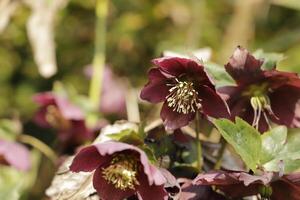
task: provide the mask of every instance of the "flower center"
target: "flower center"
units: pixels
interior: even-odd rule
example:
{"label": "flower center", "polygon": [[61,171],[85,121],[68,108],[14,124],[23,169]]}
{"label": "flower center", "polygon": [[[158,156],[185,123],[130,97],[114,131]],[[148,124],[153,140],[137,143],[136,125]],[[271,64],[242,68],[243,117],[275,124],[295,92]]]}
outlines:
{"label": "flower center", "polygon": [[47,107],[46,118],[47,122],[53,127],[59,129],[65,129],[63,130],[70,128],[71,124],[70,125],[70,121],[66,120],[56,106],[52,105],[50,105]]}
{"label": "flower center", "polygon": [[107,168],[103,168],[102,174],[104,179],[108,181],[108,183],[112,184],[117,188],[123,190],[130,189],[134,190],[136,185],[140,185],[137,179],[138,167],[138,162],[136,157],[128,155],[123,154],[119,154],[113,158],[110,164]]}
{"label": "flower center", "polygon": [[166,97],[167,101],[167,105],[175,111],[179,113],[187,114],[193,112],[194,112],[201,107],[200,100],[198,97],[198,92],[195,90],[192,82],[180,81],[179,82],[176,78],[177,83],[175,84],[171,84],[169,85],[174,86],[169,89],[170,94]]}
{"label": "flower center", "polygon": [[261,96],[266,94],[268,89],[268,85],[267,83],[263,83],[259,85],[255,84],[249,86],[245,92],[243,92],[243,96],[247,96],[251,97],[256,96]]}

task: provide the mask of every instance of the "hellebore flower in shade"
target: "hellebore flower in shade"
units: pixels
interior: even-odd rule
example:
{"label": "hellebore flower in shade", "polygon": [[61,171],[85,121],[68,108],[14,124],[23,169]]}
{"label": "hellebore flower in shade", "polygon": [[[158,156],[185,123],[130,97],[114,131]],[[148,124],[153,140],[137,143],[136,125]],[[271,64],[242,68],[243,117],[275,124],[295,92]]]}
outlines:
{"label": "hellebore flower in shade", "polygon": [[31,164],[30,163],[30,159],[29,152],[26,147],[18,143],[4,140],[2,139],[0,139],[0,164],[7,165],[14,167],[19,170],[25,171],[29,170]]}
{"label": "hellebore flower in shade", "polygon": [[226,70],[236,82],[238,86],[226,86],[219,89],[219,92],[223,93],[230,108],[232,117],[239,116],[257,128],[262,132],[268,130],[269,120],[271,120],[276,123],[290,127],[300,127],[300,108],[299,104],[300,94],[300,80],[297,74],[293,73],[279,71],[275,69],[267,70],[263,70],[261,67],[264,61],[255,59],[247,50],[240,47],[238,47],[233,54],[229,61],[225,66]]}
{"label": "hellebore flower in shade", "polygon": [[195,185],[193,184],[192,180],[183,178],[180,178],[179,181],[181,184],[181,192],[179,198],[179,200],[226,200],[226,198],[222,195],[214,191],[213,190],[210,186],[204,185],[203,186]]}
{"label": "hellebore flower in shade", "polygon": [[266,172],[261,175],[251,175],[245,172],[239,171],[215,171],[199,175],[193,180],[193,184],[199,186],[208,185],[212,186],[213,185],[227,195],[232,198],[240,198],[248,196],[260,194],[263,199],[280,200],[286,199],[293,200],[300,200],[300,173],[295,173],[281,176],[277,173],[270,172]]}
{"label": "hellebore flower in shade", "polygon": [[[114,114],[120,117],[122,117],[126,116],[126,93],[128,89],[127,88],[125,81],[120,78],[115,74],[114,73],[108,65],[104,69],[102,88],[102,92],[100,102],[100,111],[101,113],[109,115]],[[91,77],[93,72],[91,64],[84,68],[86,69],[84,71],[86,75],[86,76]]]}
{"label": "hellebore flower in shade", "polygon": [[229,113],[226,104],[217,93],[213,84],[205,71],[203,66],[190,59],[175,57],[161,57],[163,58],[154,59],[153,62],[157,67],[150,69],[149,74],[149,81],[143,89],[140,96],[144,100],[154,103],[164,102],[162,109],[160,114],[166,128],[169,129],[174,130],[183,126],[187,125],[190,121],[194,119],[196,112],[200,111],[206,115],[214,117],[229,117]]}
{"label": "hellebore flower in shade", "polygon": [[140,200],[151,200],[155,199],[160,200],[168,199],[168,195],[164,188],[164,185],[167,180],[160,171],[160,170],[150,163],[145,153],[137,147],[124,143],[109,141],[96,144],[84,148],[76,155],[69,169],[74,172],[81,172],[79,171],[90,172],[95,170],[93,177],[93,185],[101,199],[106,200],[122,200],[136,194]]}
{"label": "hellebore flower in shade", "polygon": [[60,96],[50,92],[44,92],[46,93],[41,93],[34,96],[34,101],[41,106],[40,107],[35,116],[34,119],[35,122],[42,127],[47,128],[55,128],[58,132],[58,136],[59,140],[67,146],[71,146],[81,144],[85,141],[89,140],[93,138],[93,131],[88,129],[85,124],[85,118],[84,114],[79,107],[77,107],[74,105],[65,97]]}

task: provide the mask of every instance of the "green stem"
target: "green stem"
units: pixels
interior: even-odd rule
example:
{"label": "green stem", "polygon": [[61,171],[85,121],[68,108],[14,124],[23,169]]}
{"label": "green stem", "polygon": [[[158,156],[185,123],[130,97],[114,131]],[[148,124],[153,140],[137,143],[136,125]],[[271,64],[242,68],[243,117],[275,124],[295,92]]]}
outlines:
{"label": "green stem", "polygon": [[29,135],[22,134],[20,135],[19,135],[17,139],[21,142],[29,145],[33,147],[41,152],[55,164],[57,160],[57,157],[55,153],[51,148],[41,141],[36,138]]}
{"label": "green stem", "polygon": [[199,112],[197,112],[196,115],[196,123],[195,121],[196,127],[196,139],[197,155],[197,167],[201,173],[202,170],[203,159],[202,156],[202,148],[200,138],[200,123],[199,125],[200,119]]}
{"label": "green stem", "polygon": [[217,158],[216,165],[215,163],[214,169],[219,169],[221,168],[222,160],[226,147],[227,143],[225,139],[222,137],[221,137],[220,141],[221,147],[218,153]]}
{"label": "green stem", "polygon": [[97,0],[96,3],[96,7],[95,11],[96,15],[95,41],[95,51],[93,61],[93,69],[89,93],[90,100],[94,108],[98,107],[98,106],[100,102],[100,98],[102,87],[103,78],[103,74],[105,63],[105,55],[106,33],[106,20],[108,12],[108,6],[109,0]]}

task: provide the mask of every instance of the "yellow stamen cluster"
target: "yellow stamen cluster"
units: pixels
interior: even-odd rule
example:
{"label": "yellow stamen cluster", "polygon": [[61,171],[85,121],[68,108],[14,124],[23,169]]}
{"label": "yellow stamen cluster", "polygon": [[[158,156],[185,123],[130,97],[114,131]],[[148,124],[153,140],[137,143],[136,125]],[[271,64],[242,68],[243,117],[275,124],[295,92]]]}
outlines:
{"label": "yellow stamen cluster", "polygon": [[103,168],[102,174],[104,179],[108,181],[108,183],[113,184],[115,188],[117,188],[123,190],[130,189],[134,190],[136,185],[140,185],[137,179],[138,171],[138,163],[137,158],[130,155],[120,154],[113,158],[109,166],[105,168]]}
{"label": "yellow stamen cluster", "polygon": [[192,82],[181,81],[175,80],[178,82],[169,89],[170,94],[166,97],[167,101],[167,105],[175,111],[179,113],[187,114],[193,112],[195,112],[201,107],[200,100],[198,97],[198,92],[195,90]]}

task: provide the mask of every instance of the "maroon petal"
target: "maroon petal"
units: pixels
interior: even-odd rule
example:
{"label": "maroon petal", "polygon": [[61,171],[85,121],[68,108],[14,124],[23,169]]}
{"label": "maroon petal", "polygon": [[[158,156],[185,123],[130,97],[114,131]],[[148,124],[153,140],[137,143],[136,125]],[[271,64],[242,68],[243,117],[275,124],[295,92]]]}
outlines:
{"label": "maroon petal", "polygon": [[92,145],[84,148],[76,155],[70,167],[70,170],[74,172],[81,172],[79,171],[89,172],[94,170],[101,165],[107,162],[107,158],[100,155],[96,147]]}
{"label": "maroon petal", "polygon": [[149,185],[149,183],[145,174],[141,174],[138,180],[140,184],[138,188],[137,188],[139,200],[166,200],[168,199],[168,195],[164,188],[164,185]]}
{"label": "maroon petal", "polygon": [[72,119],[70,128],[58,130],[58,137],[61,142],[65,145],[69,147],[72,146],[74,146],[82,144],[86,141],[90,140],[94,137],[94,133],[92,130],[88,129],[86,125],[85,126],[85,121],[81,120],[73,120]]}
{"label": "maroon petal", "polygon": [[160,68],[160,69],[168,74],[172,75],[177,77],[185,73],[187,63],[191,61],[190,59],[175,57],[160,57],[162,58],[157,58],[152,60],[153,63]]}
{"label": "maroon petal", "polygon": [[238,86],[223,86],[225,87],[221,87],[216,90],[218,91],[220,96],[226,101],[229,101],[236,98],[240,96],[239,93],[240,95],[240,90]]}
{"label": "maroon petal", "polygon": [[202,109],[204,113],[212,117],[219,118],[229,118],[230,116],[228,107],[224,100],[212,89],[209,87],[205,86],[201,86],[198,91],[199,93],[199,97],[201,100]]}
{"label": "maroon petal", "polygon": [[263,72],[266,80],[269,84],[270,86],[273,90],[281,86],[286,85],[292,86],[300,88],[300,80],[297,73],[285,72],[280,71],[273,69],[275,70],[268,70]]}
{"label": "maroon petal", "polygon": [[272,194],[271,199],[274,200],[290,199],[293,200],[300,200],[300,173],[294,173],[292,174],[283,176],[281,179],[276,181],[271,184],[272,188]]}
{"label": "maroon petal", "polygon": [[177,112],[172,110],[173,109],[169,107],[166,102],[163,105],[160,115],[166,128],[166,129],[173,130],[180,128],[184,126],[188,125],[189,122],[194,119],[195,115],[195,113],[194,112],[186,114],[180,113]]}
{"label": "maroon petal", "polygon": [[45,106],[44,106],[40,108],[36,113],[33,120],[34,120],[34,122],[40,126],[45,128],[49,128],[51,127],[46,118],[47,111],[47,107]]}
{"label": "maroon petal", "polygon": [[158,68],[151,68],[148,74],[149,77],[149,81],[142,90],[140,96],[143,100],[146,100],[152,103],[156,103],[164,101],[169,92],[169,88],[167,86],[167,79],[161,72]]}
{"label": "maroon petal", "polygon": [[40,93],[33,96],[33,101],[39,104],[40,105],[44,106],[52,104],[55,104],[55,97],[53,93],[51,92],[43,92],[45,93]]}
{"label": "maroon petal", "polygon": [[101,168],[97,168],[95,172],[94,171],[93,181],[93,185],[97,192],[100,198],[104,200],[122,200],[133,195],[136,192],[133,190],[129,190],[131,189],[126,190],[122,190],[115,188],[115,186],[107,182],[103,177]]}
{"label": "maroon petal", "polygon": [[0,157],[3,157],[5,162],[6,163],[16,168],[17,169],[24,171],[29,170],[30,166],[31,166],[29,152],[26,147],[18,143],[2,140],[0,140]]}
{"label": "maroon petal", "polygon": [[214,192],[210,186],[200,185],[194,185],[191,180],[186,180],[184,184],[181,187],[181,193],[179,199],[180,200],[225,200],[226,198],[222,195],[215,192]]}
{"label": "maroon petal", "polygon": [[225,66],[226,71],[232,76],[238,84],[252,82],[262,77],[262,72],[261,68],[260,68],[264,61],[258,60],[249,53],[246,49],[239,47],[237,47],[230,59],[229,61]]}
{"label": "maroon petal", "polygon": [[266,173],[262,176],[258,176],[250,175],[244,172],[234,171],[214,171],[216,172],[211,172],[199,175],[194,179],[193,183],[197,185],[214,185],[222,191],[227,195],[233,198],[239,198],[253,195],[258,194],[260,186],[269,184],[271,182],[273,175],[272,173]]}
{"label": "maroon petal", "polygon": [[193,81],[201,85],[205,85],[209,87],[214,88],[214,86],[212,82],[212,78],[209,77],[209,76],[204,69],[204,67],[198,63],[192,60],[191,60],[187,63],[186,70],[187,77],[193,79]]}
{"label": "maroon petal", "polygon": [[273,112],[277,118],[273,119],[273,121],[277,122],[277,123],[285,125],[289,127],[296,127],[296,128],[300,127],[300,106],[299,102],[300,96],[300,88],[285,85],[277,89],[269,95],[271,106],[271,108]]}

